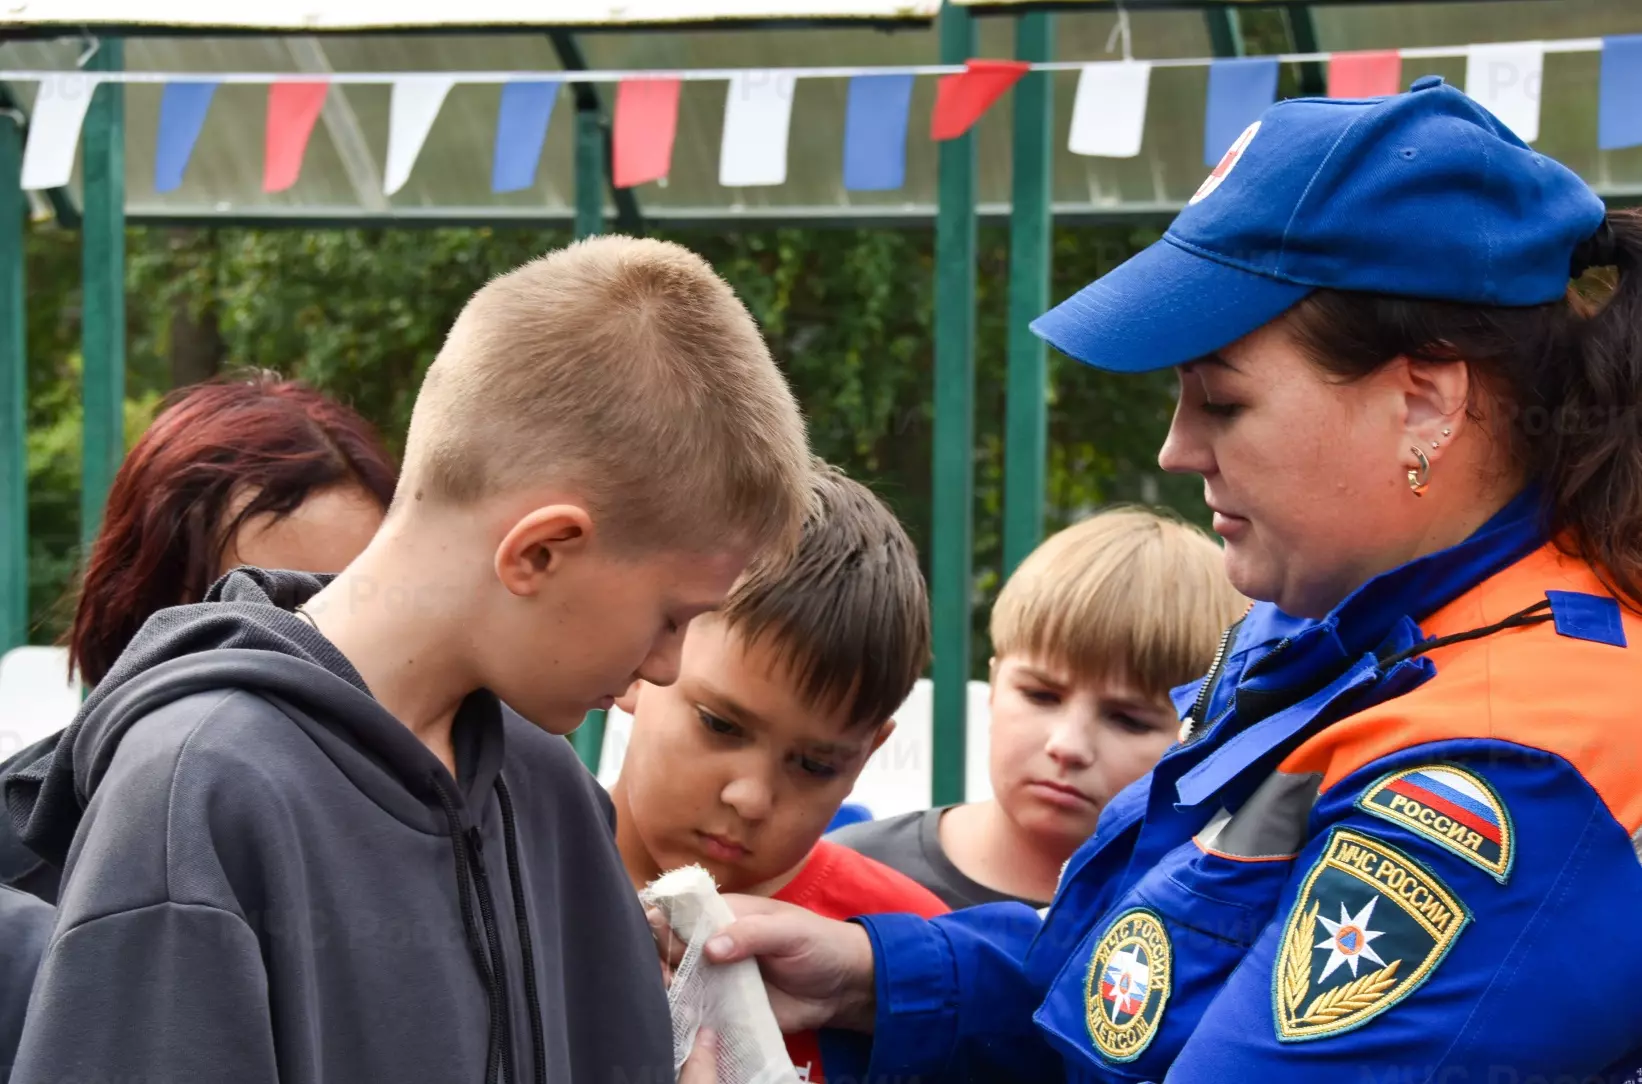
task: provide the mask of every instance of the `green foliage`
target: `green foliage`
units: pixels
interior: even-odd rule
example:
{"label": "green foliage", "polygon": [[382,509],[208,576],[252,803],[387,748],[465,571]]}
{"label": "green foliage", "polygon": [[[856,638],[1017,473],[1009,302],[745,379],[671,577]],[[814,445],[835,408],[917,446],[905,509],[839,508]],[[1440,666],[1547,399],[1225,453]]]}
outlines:
{"label": "green foliage", "polygon": [[[421,377],[465,299],[489,278],[569,240],[563,233],[492,229],[269,231],[238,229],[129,231],[127,442],[140,434],[159,394],[168,388],[174,319],[209,320],[220,337],[227,366],[267,367],[302,379],[349,403],[376,423],[397,455]],[[924,553],[928,553],[932,415],[933,234],[925,229],[770,229],[721,234],[698,231],[669,234],[709,259],[748,303],[805,408],[814,450],[874,487],[900,515]],[[79,454],[78,365],[78,237],[40,228],[29,239],[31,597],[37,642],[61,631],[61,600],[76,559]],[[1050,445],[1046,531],[1115,500],[1166,503],[1202,521],[1196,481],[1160,475],[1154,460],[1173,405],[1173,376],[1111,377],[1051,354],[1049,370]],[[1007,230],[988,227],[980,235],[977,310],[975,665],[984,673],[986,614],[997,586],[1001,530],[1008,259]],[[1053,292],[1057,301],[1113,267],[1157,235],[1123,228],[1060,229],[1055,238]]]}

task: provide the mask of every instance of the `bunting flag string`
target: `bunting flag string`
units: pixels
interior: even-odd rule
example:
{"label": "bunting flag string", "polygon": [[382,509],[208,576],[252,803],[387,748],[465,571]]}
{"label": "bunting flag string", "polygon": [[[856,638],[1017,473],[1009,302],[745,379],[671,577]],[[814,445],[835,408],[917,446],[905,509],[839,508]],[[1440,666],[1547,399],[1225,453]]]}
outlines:
{"label": "bunting flag string", "polygon": [[845,120],[843,180],[845,189],[852,191],[880,191],[901,189],[905,181],[906,145],[914,78],[911,74],[858,75],[849,81]]}
{"label": "bunting flag string", "polygon": [[1029,62],[973,59],[966,62],[965,71],[960,74],[941,76],[937,88],[937,97],[932,116],[930,136],[932,140],[943,141],[957,138],[966,133],[983,114],[1032,68]]}
{"label": "bunting flag string", "polygon": [[56,73],[41,81],[28,131],[21,171],[21,186],[25,191],[66,186],[72,177],[75,155],[83,125],[97,82],[92,76],[76,73]]}
{"label": "bunting flag string", "polygon": [[622,81],[618,86],[614,113],[612,181],[620,189],[666,178],[670,171],[682,81],[676,78],[640,78]]}
{"label": "bunting flag string", "polygon": [[284,191],[292,186],[299,175],[311,133],[323,107],[330,86],[324,82],[277,82],[269,87],[266,116],[264,190],[270,193]]}
{"label": "bunting flag string", "polygon": [[1402,56],[1394,50],[1335,53],[1329,61],[1328,97],[1341,99],[1377,97],[1396,93],[1401,88],[1402,70]]}
{"label": "bunting flag string", "polygon": [[1148,62],[1122,61],[1088,64],[1080,72],[1073,108],[1068,148],[1073,154],[1119,158],[1135,157],[1140,153],[1147,108],[1151,67]]}
{"label": "bunting flag string", "polygon": [[1541,42],[1474,45],[1468,49],[1464,92],[1491,112],[1524,142],[1530,144],[1538,139],[1540,124],[1540,95],[1543,77],[1544,46]]}
{"label": "bunting flag string", "polygon": [[179,187],[206,117],[217,86],[213,83],[173,83],[166,86],[162,94],[154,164],[154,187],[157,192],[170,192]]}
{"label": "bunting flag string", "polygon": [[1279,63],[1273,58],[1250,57],[1215,61],[1210,67],[1204,143],[1204,163],[1209,166],[1217,165],[1234,142],[1275,101],[1279,74]]}
{"label": "bunting flag string", "polygon": [[391,195],[398,191],[407,180],[447,95],[454,85],[454,79],[438,76],[421,76],[396,82],[392,89],[386,168],[384,172],[384,194]]}
{"label": "bunting flag string", "polygon": [[1642,145],[1642,34],[1607,38],[1602,52],[1599,103],[1599,150],[1612,150]]}
{"label": "bunting flag string", "polygon": [[1159,68],[1208,68],[1203,120],[1203,158],[1210,166],[1275,99],[1281,63],[1327,63],[1329,97],[1374,97],[1400,90],[1409,61],[1461,58],[1465,61],[1464,91],[1530,144],[1538,139],[1546,55],[1600,52],[1598,142],[1602,151],[1642,145],[1642,35],[1234,58],[1027,62],[974,58],[964,64],[654,71],[535,71],[264,73],[0,71],[0,81],[38,83],[23,163],[23,188],[36,190],[69,185],[87,108],[101,82],[162,86],[154,159],[154,190],[169,193],[182,185],[219,85],[266,85],[264,191],[287,191],[301,175],[306,150],[332,85],[387,85],[391,93],[383,192],[391,196],[405,187],[449,93],[461,85],[500,85],[490,177],[492,192],[518,192],[535,186],[549,124],[562,83],[614,83],[612,179],[621,188],[665,180],[671,170],[683,82],[726,82],[718,180],[726,188],[785,184],[795,89],[801,79],[848,79],[842,141],[844,190],[889,191],[904,187],[913,91],[917,77],[937,76],[928,138],[938,142],[964,136],[1029,72],[1077,72],[1078,79],[1065,146],[1072,155],[1128,159],[1141,154],[1153,71]]}
{"label": "bunting flag string", "polygon": [[492,171],[492,192],[499,193],[527,190],[534,185],[542,149],[560,87],[558,82],[508,83],[502,89],[495,138]]}
{"label": "bunting flag string", "polygon": [[731,77],[727,89],[718,182],[725,187],[780,185],[786,180],[788,136],[796,80],[784,71],[747,71]]}

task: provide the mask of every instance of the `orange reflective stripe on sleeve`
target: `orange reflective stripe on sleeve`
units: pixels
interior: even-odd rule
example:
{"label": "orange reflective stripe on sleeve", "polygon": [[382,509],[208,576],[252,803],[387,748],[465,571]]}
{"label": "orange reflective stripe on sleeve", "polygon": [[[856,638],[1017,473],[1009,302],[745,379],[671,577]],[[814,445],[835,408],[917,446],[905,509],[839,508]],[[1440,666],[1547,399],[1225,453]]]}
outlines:
{"label": "orange reflective stripe on sleeve", "polygon": [[[1489,739],[1543,751],[1566,759],[1586,780],[1629,833],[1642,828],[1642,618],[1626,609],[1622,617],[1628,648],[1562,636],[1550,621],[1432,650],[1429,654],[1438,674],[1417,689],[1334,724],[1300,746],[1280,765],[1283,772],[1320,772],[1324,793],[1351,773],[1402,750],[1434,742],[1462,739]],[[1589,568],[1546,547],[1476,587],[1422,623],[1427,636],[1446,635],[1498,621],[1556,590],[1610,595]]]}

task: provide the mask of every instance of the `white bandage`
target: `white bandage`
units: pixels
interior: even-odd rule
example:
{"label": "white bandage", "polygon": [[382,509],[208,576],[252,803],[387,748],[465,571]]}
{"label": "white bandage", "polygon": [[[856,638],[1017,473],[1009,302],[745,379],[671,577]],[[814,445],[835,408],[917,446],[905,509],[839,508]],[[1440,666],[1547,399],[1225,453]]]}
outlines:
{"label": "white bandage", "polygon": [[687,866],[663,875],[640,893],[645,905],[659,907],[673,933],[688,945],[682,960],[675,969],[668,993],[673,1029],[674,1065],[677,1072],[693,1048],[698,1030],[706,1025],[718,1035],[717,1084],[800,1084],[768,1000],[756,962],[750,959],[727,965],[714,965],[702,958],[704,943],[734,920],[733,912],[719,896],[711,875],[700,866]]}

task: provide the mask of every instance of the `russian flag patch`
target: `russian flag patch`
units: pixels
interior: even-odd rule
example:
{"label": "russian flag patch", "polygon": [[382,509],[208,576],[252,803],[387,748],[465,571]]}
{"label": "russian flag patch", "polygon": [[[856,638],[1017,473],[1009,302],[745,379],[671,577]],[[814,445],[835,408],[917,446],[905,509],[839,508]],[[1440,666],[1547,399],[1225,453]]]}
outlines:
{"label": "russian flag patch", "polygon": [[1510,818],[1497,792],[1475,773],[1451,764],[1430,764],[1391,773],[1377,781],[1356,802],[1360,809],[1400,825],[1444,847],[1492,874],[1502,884],[1507,881],[1514,856],[1514,835]]}

